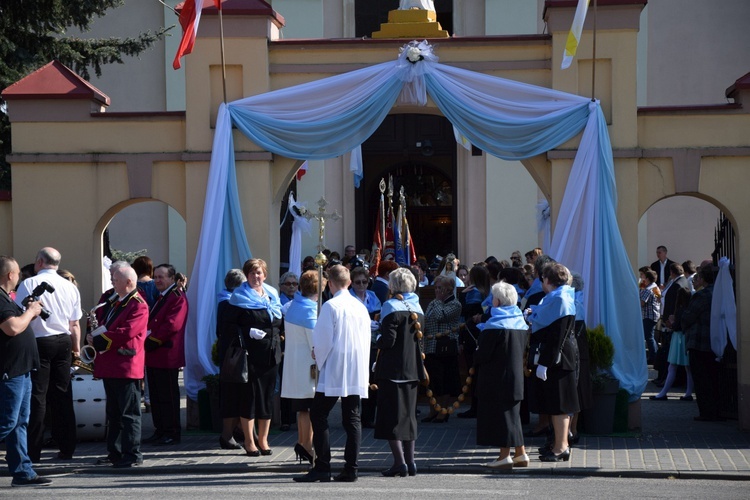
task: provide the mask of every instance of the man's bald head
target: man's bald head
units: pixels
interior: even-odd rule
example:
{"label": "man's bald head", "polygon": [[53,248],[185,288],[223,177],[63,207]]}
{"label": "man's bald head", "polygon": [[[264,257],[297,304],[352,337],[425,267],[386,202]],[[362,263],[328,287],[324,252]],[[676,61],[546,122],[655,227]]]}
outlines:
{"label": "man's bald head", "polygon": [[55,249],[51,247],[43,247],[38,253],[36,258],[35,267],[37,272],[42,269],[56,269],[59,267],[61,260],[61,254]]}
{"label": "man's bald head", "polygon": [[118,267],[112,274],[112,282],[115,292],[121,297],[123,297],[135,290],[137,286],[137,274],[131,266]]}

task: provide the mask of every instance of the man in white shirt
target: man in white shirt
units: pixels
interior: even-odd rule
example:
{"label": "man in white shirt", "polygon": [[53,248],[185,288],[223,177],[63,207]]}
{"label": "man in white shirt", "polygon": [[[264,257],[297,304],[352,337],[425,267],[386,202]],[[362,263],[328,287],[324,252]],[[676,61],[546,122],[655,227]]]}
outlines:
{"label": "man in white shirt", "polygon": [[320,371],[317,387],[311,410],[311,418],[313,429],[313,443],[316,454],[315,467],[307,474],[293,479],[298,482],[331,481],[331,454],[329,438],[328,415],[340,397],[342,402],[342,423],[347,435],[344,455],[346,468],[333,480],[345,482],[357,481],[358,457],[361,441],[360,398],[367,398],[369,381],[370,318],[365,305],[347,291],[351,280],[348,269],[339,264],[328,269],[329,279],[328,283],[333,297],[322,306],[318,320],[313,332],[313,356]]}
{"label": "man in white shirt", "polygon": [[39,462],[43,443],[47,395],[49,391],[54,436],[60,449],[58,459],[72,459],[76,444],[76,423],[70,384],[70,369],[73,355],[78,356],[80,351],[80,329],[79,320],[82,315],[80,294],[77,286],[56,273],[62,257],[55,248],[45,247],[38,252],[35,263],[36,275],[25,280],[18,287],[16,301],[20,306],[42,282],[46,282],[54,288],[54,292],[44,292],[39,299],[50,314],[48,318],[36,317],[30,325],[35,335],[40,358],[40,369],[32,373],[32,389],[31,406],[28,430],[28,454],[32,462]]}

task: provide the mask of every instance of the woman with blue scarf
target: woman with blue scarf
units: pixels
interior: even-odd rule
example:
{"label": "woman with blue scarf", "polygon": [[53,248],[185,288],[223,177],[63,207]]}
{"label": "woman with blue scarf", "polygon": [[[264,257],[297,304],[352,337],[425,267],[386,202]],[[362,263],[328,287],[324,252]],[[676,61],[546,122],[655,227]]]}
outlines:
{"label": "woman with blue scarf", "polygon": [[554,441],[549,447],[540,449],[540,460],[547,462],[568,461],[570,457],[568,438],[571,415],[579,411],[579,402],[577,389],[578,381],[579,355],[574,330],[576,312],[574,290],[568,284],[572,279],[567,267],[557,263],[545,267],[542,276],[543,289],[547,294],[529,316],[532,330],[532,337],[539,345],[539,357],[536,370],[536,377],[542,382],[538,384],[540,412],[551,415],[554,432]]}
{"label": "woman with blue scarf", "polygon": [[[278,292],[270,286],[265,284],[267,273],[266,263],[260,259],[250,259],[243,264],[243,271],[248,281],[236,288],[229,299],[229,305],[218,320],[223,332],[222,337],[239,333],[248,352],[249,378],[246,389],[239,391],[240,423],[245,436],[244,447],[247,456],[271,455],[272,451],[267,443],[273,407],[272,402],[281,355],[280,332],[282,314]],[[257,418],[258,432],[257,447],[252,438],[254,425]]]}
{"label": "woman with blue scarf", "polygon": [[[517,306],[518,296],[513,285],[500,281],[491,287],[492,305],[489,320],[480,326],[481,332],[478,339],[478,347],[473,359],[478,373],[476,393],[478,401],[477,416],[477,445],[501,447],[498,459],[485,466],[495,469],[511,469],[515,467],[528,467],[529,459],[525,451],[520,409],[524,393],[523,359],[528,338],[528,326],[524,320],[522,312]],[[510,456],[510,447],[515,447],[515,457]]]}
{"label": "woman with blue scarf", "polygon": [[387,477],[403,477],[416,475],[415,452],[415,443],[417,436],[416,408],[418,382],[424,378],[424,367],[417,332],[425,322],[418,296],[414,293],[417,283],[410,269],[400,268],[389,274],[389,287],[393,298],[385,302],[381,310],[381,333],[376,342],[379,352],[375,368],[375,377],[378,387],[378,405],[374,434],[375,439],[383,439],[388,440],[394,459],[394,465],[381,473]]}
{"label": "woman with blue scarf", "polygon": [[[313,435],[310,412],[315,393],[316,379],[310,367],[315,364],[311,355],[313,347],[312,333],[317,320],[318,272],[310,270],[303,273],[299,281],[300,290],[296,292],[285,314],[285,348],[281,397],[291,400],[291,410],[297,412],[298,441],[294,448],[296,456],[300,461],[305,460],[313,464]],[[324,277],[321,287],[324,288],[327,284]]]}

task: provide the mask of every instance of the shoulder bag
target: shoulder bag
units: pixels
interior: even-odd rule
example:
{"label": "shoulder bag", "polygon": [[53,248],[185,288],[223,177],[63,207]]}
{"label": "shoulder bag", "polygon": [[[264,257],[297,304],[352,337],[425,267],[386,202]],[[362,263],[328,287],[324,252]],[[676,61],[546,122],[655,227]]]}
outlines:
{"label": "shoulder bag", "polygon": [[231,383],[247,383],[249,379],[248,374],[249,370],[248,363],[247,349],[244,346],[241,333],[238,333],[237,337],[228,348],[223,361],[220,371],[220,381]]}

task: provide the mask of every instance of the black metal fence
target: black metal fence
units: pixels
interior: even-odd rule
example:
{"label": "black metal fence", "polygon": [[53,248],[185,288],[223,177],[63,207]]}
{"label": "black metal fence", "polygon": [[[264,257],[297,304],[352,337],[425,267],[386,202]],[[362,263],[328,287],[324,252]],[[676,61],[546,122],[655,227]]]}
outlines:
{"label": "black metal fence", "polygon": [[[720,393],[720,413],[724,418],[738,419],[738,391],[737,368],[737,352],[728,340],[720,366],[719,381]],[[712,257],[714,266],[718,266],[719,259],[726,256],[730,262],[729,270],[732,277],[736,298],[736,290],[735,267],[736,263],[735,242],[735,236],[733,226],[725,214],[721,211],[715,232],[715,245]],[[737,332],[738,338],[741,333]]]}

